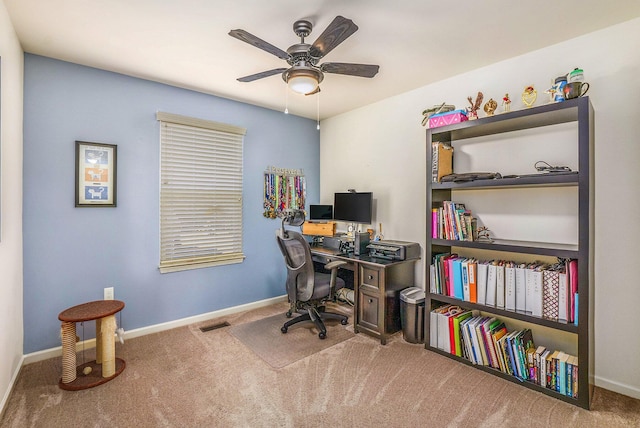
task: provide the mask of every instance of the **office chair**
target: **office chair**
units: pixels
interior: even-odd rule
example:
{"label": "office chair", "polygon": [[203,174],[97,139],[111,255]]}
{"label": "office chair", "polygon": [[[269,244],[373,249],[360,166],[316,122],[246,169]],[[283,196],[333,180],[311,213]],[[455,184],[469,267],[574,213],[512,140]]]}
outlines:
{"label": "office chair", "polygon": [[299,233],[285,229],[285,225],[300,226],[304,223],[305,215],[303,211],[297,210],[286,211],[282,220],[282,226],[277,236],[278,245],[284,257],[287,270],[286,288],[290,304],[290,308],[285,315],[290,319],[294,311],[303,314],[284,323],[281,329],[281,333],[287,333],[289,327],[300,322],[312,321],[319,331],[318,335],[320,339],[326,339],[326,328],[323,320],[330,319],[338,319],[342,325],[347,325],[348,317],[341,314],[327,312],[324,304],[327,300],[335,299],[335,291],[344,287],[345,283],[342,279],[337,277],[337,271],[339,267],[348,264],[343,261],[334,261],[329,263],[324,267],[332,273],[315,272],[309,245],[305,238]]}

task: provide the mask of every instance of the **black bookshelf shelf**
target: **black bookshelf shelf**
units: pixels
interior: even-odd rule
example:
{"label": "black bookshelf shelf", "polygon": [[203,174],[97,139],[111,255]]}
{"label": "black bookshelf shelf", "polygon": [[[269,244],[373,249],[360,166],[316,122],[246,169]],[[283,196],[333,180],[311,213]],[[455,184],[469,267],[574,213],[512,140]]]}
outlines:
{"label": "black bookshelf shelf", "polygon": [[[593,390],[589,382],[594,373],[593,320],[594,271],[593,254],[593,196],[594,110],[588,97],[574,99],[506,113],[427,130],[427,165],[432,166],[432,143],[438,142],[454,146],[454,164],[456,154],[455,143],[476,144],[473,138],[490,136],[509,132],[517,136],[519,131],[541,128],[540,133],[544,135],[545,127],[562,124],[572,124],[577,130],[578,171],[558,174],[543,173],[463,182],[433,183],[431,167],[427,171],[427,215],[434,208],[440,208],[443,201],[453,201],[456,192],[474,192],[489,189],[499,191],[485,193],[488,198],[499,198],[500,190],[527,188],[544,189],[558,187],[573,187],[577,189],[577,243],[554,243],[507,240],[479,241],[461,241],[432,238],[432,224],[430,215],[426,216],[426,238],[425,259],[432,263],[434,254],[453,253],[469,258],[465,251],[479,259],[483,251],[512,253],[517,255],[544,256],[578,260],[578,325],[535,316],[528,313],[464,301],[453,297],[427,292],[426,308],[428,312],[444,304],[457,305],[467,310],[475,310],[492,315],[505,321],[516,320],[527,322],[534,331],[538,326],[568,333],[574,337],[567,345],[567,349],[574,349],[577,343],[579,398],[570,397],[527,381],[523,381],[493,368],[474,364],[467,360],[445,352],[430,344],[430,315],[425,313],[425,348],[492,374],[583,408],[589,409]],[[541,328],[534,332],[534,339],[538,344],[545,343],[544,334],[550,334],[549,330]],[[533,197],[539,197],[540,192],[535,192]],[[430,276],[425,283],[430,284]]]}
{"label": "black bookshelf shelf", "polygon": [[519,320],[535,324],[573,333],[578,333],[578,326],[572,323],[547,319],[540,317],[536,317],[526,312],[520,311],[512,311],[494,306],[477,304],[472,302],[461,300],[454,297],[431,293],[431,300],[462,306],[468,309],[473,309],[493,314],[502,317]]}
{"label": "black bookshelf shelf", "polygon": [[523,380],[489,366],[477,365],[468,360],[446,352],[440,349],[428,346],[427,349],[448,358],[453,359],[459,362],[474,368],[522,386],[574,405],[580,406],[580,395],[576,398],[566,395],[561,394],[553,389],[546,388],[532,382]]}
{"label": "black bookshelf shelf", "polygon": [[447,247],[452,247],[473,248],[506,252],[511,252],[552,256],[564,258],[577,258],[579,251],[579,247],[573,244],[551,243],[536,242],[530,241],[502,240],[493,239],[493,242],[483,241],[444,240],[443,240],[444,239],[431,239],[433,245],[437,245]]}

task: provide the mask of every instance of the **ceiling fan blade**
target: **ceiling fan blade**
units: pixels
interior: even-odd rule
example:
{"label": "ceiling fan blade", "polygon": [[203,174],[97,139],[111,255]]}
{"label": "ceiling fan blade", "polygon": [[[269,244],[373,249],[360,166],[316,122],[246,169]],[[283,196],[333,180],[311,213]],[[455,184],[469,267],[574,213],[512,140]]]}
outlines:
{"label": "ceiling fan blade", "polygon": [[228,34],[231,36],[265,51],[274,55],[282,59],[286,60],[290,57],[288,53],[269,43],[241,29],[231,30]]}
{"label": "ceiling fan blade", "polygon": [[358,64],[348,63],[323,63],[320,67],[321,71],[328,73],[340,74],[371,78],[375,76],[379,70],[379,65]]}
{"label": "ceiling fan blade", "polygon": [[274,69],[254,74],[239,78],[237,80],[241,82],[249,82],[257,80],[263,78],[267,77],[284,72],[288,68],[276,68],[278,69]]}
{"label": "ceiling fan blade", "polygon": [[329,25],[313,44],[309,50],[310,55],[316,58],[322,58],[337,46],[358,30],[358,26],[351,20],[338,15]]}

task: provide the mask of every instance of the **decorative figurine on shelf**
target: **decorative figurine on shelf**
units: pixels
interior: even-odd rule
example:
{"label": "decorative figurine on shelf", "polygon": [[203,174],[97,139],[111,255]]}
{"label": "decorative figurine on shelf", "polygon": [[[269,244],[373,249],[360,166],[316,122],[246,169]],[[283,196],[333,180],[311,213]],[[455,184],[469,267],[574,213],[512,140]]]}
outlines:
{"label": "decorative figurine on shelf", "polygon": [[472,97],[467,97],[467,98],[471,105],[471,108],[467,107],[467,114],[468,120],[474,120],[478,118],[477,110],[479,109],[481,104],[483,100],[483,94],[482,92],[478,92],[476,99],[474,104]]}
{"label": "decorative figurine on shelf", "polygon": [[486,226],[482,226],[477,230],[477,234],[476,241],[483,242],[488,242],[492,244],[493,240],[490,236],[490,231]]}
{"label": "decorative figurine on shelf", "polygon": [[497,107],[497,102],[491,98],[490,99],[484,106],[484,110],[487,115],[488,116],[492,116],[494,113]]}
{"label": "decorative figurine on shelf", "polygon": [[508,93],[506,93],[502,100],[503,112],[508,112],[510,111],[510,107],[511,101]]}
{"label": "decorative figurine on shelf", "polygon": [[522,100],[526,107],[528,108],[532,107],[535,102],[537,98],[537,92],[532,85],[531,86],[527,86],[522,94]]}

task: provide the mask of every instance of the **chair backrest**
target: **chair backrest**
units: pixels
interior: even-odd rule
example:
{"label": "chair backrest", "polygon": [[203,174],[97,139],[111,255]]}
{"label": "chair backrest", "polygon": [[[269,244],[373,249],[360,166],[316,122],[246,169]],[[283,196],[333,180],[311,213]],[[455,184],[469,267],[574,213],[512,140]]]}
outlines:
{"label": "chair backrest", "polygon": [[287,269],[287,277],[286,286],[288,297],[293,304],[298,301],[307,302],[311,297],[314,290],[314,267],[308,242],[300,233],[283,229],[277,236],[277,241],[284,258]]}

